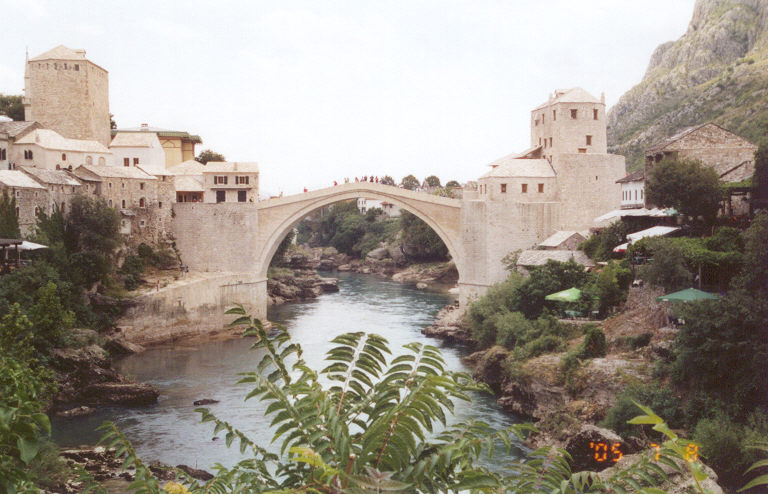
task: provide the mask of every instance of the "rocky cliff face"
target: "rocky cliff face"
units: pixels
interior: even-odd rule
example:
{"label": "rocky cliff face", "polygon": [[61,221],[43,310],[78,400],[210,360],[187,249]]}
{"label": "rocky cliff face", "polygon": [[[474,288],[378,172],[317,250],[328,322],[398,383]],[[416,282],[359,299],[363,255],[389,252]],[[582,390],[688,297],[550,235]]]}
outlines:
{"label": "rocky cliff face", "polygon": [[701,123],[712,121],[754,142],[767,133],[768,123],[768,0],[698,0],[695,5],[693,16],[686,32],[680,39],[662,44],[654,52],[642,81],[621,97],[608,115],[608,136],[610,152],[626,155],[629,169],[638,169],[641,163],[644,149],[684,128]]}

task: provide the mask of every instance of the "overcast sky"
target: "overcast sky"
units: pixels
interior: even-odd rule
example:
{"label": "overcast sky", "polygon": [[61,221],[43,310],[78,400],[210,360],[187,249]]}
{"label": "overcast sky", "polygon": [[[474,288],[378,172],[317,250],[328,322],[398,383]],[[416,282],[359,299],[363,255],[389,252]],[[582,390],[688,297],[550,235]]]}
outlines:
{"label": "overcast sky", "polygon": [[231,161],[257,161],[261,168],[261,191],[290,193],[329,185],[346,177],[390,174],[398,180],[410,172],[421,179],[434,173],[444,181],[474,179],[486,171],[486,164],[499,157],[529,147],[529,112],[555,89],[580,86],[598,97],[604,90],[608,106],[640,81],[655,46],[682,36],[692,15],[694,0],[530,0],[272,1],[84,2],[80,1],[0,0],[4,29],[0,52],[0,93],[22,94],[25,50],[33,57],[59,45],[86,49],[88,58],[109,71],[110,109],[120,128],[143,124],[200,134],[206,147],[222,153]]}

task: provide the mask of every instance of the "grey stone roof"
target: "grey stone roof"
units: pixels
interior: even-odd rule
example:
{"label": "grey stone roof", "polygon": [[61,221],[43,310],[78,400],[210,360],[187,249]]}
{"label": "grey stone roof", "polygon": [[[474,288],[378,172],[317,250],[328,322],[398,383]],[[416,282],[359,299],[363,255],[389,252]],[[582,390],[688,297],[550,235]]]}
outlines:
{"label": "grey stone roof", "polygon": [[616,181],[616,183],[626,183],[638,181],[642,181],[645,179],[644,174],[644,170],[640,170],[629,174],[626,176]]}
{"label": "grey stone roof", "polygon": [[82,184],[67,172],[62,170],[51,170],[26,166],[23,166],[21,170],[39,181],[45,184],[59,185],[78,186]]}
{"label": "grey stone roof", "polygon": [[539,244],[539,246],[544,247],[556,247],[558,246],[570,238],[577,235],[580,241],[584,241],[585,237],[578,232],[574,231],[557,231],[552,235]]}
{"label": "grey stone roof", "polygon": [[594,261],[581,251],[557,250],[524,250],[518,258],[517,265],[527,267],[540,266],[545,265],[548,260],[552,260],[562,262],[567,262],[572,259],[576,262],[586,267],[595,267]]}
{"label": "grey stone roof", "polygon": [[14,138],[31,130],[33,130],[39,127],[39,123],[32,121],[0,121],[0,132],[7,133],[10,137]]}

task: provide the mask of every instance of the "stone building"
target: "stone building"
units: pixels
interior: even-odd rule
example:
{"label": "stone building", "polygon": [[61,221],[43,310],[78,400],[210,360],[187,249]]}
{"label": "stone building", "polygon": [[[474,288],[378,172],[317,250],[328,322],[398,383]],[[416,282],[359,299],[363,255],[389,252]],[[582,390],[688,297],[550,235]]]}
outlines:
{"label": "stone building", "polygon": [[203,202],[208,203],[235,202],[248,202],[253,203],[258,201],[258,165],[254,162],[209,162],[203,168]]}
{"label": "stone building", "polygon": [[16,203],[16,213],[22,236],[28,236],[33,232],[36,225],[36,219],[38,210],[46,210],[49,200],[48,190],[43,186],[29,176],[19,170],[6,170],[0,170],[0,194],[6,193],[11,197],[15,197]]}
{"label": "stone building", "polygon": [[174,176],[175,189],[176,193],[176,202],[203,202],[203,171],[206,165],[194,160],[188,160],[169,169]]}
{"label": "stone building", "polygon": [[86,59],[85,50],[79,49],[74,50],[61,45],[27,61],[25,69],[25,92],[23,100],[26,121],[37,121],[45,128],[53,130],[67,138],[93,140],[105,147],[110,143],[110,120],[108,86],[108,71]]}
{"label": "stone building", "polygon": [[112,164],[112,153],[98,141],[66,138],[51,129],[36,129],[28,132],[21,138],[16,139],[12,148],[11,158],[16,166],[34,167],[52,170],[67,169],[72,170],[82,165],[108,166]]}
{"label": "stone building", "polygon": [[58,208],[66,215],[71,209],[71,203],[73,198],[78,195],[84,193],[84,189],[83,184],[67,171],[59,170],[52,170],[30,167],[20,167],[19,169],[36,181],[41,185],[47,189],[49,196],[49,204],[46,210],[46,214],[49,214]]}
{"label": "stone building", "polygon": [[685,158],[698,160],[705,165],[715,169],[722,182],[739,182],[751,177],[754,173],[754,154],[757,149],[756,145],[745,139],[713,123],[705,123],[684,130],[648,149],[645,154],[645,171],[646,177],[655,164],[666,158]]}
{"label": "stone building", "polygon": [[[118,210],[121,216],[121,233],[126,235],[129,245],[135,246],[143,242],[156,244],[168,239],[173,195],[169,193],[170,188],[158,186],[162,180],[145,172],[139,167],[95,166],[83,165],[74,170],[75,176],[83,182],[87,191],[104,199],[109,206]],[[164,194],[159,194],[158,190],[163,190]],[[172,182],[166,180],[170,186]]]}
{"label": "stone building", "polygon": [[39,123],[35,122],[13,121],[0,121],[0,133],[6,135],[6,140],[2,147],[7,151],[4,153],[6,160],[0,169],[13,169],[17,163],[14,161],[13,148],[16,141],[24,136],[28,133],[40,127]]}
{"label": "stone building", "polygon": [[626,174],[624,156],[607,154],[605,106],[603,98],[597,99],[582,89],[556,90],[548,100],[531,111],[531,148],[523,152],[506,156],[490,164],[491,170],[477,180],[477,190],[464,189],[462,215],[465,258],[483,260],[471,263],[462,277],[472,282],[464,285],[476,285],[480,295],[486,286],[503,279],[507,273],[500,260],[513,251],[531,249],[558,230],[581,231],[589,228],[594,218],[620,206],[620,185],[615,182]]}
{"label": "stone building", "polygon": [[166,157],[165,152],[156,133],[146,132],[118,132],[113,139],[109,148],[113,155],[114,159],[114,165],[127,167],[132,166],[139,166],[149,174],[162,173],[166,172]]}
{"label": "stone building", "polygon": [[645,174],[644,170],[640,170],[627,175],[616,182],[621,185],[621,209],[630,209],[643,208],[645,205],[645,196],[644,192],[645,186]]}
{"label": "stone building", "polygon": [[178,131],[151,127],[147,124],[143,124],[139,127],[119,129],[112,131],[114,138],[123,133],[141,133],[154,134],[157,138],[165,154],[165,168],[168,169],[190,160],[193,160],[195,156],[195,145],[202,144],[202,140],[199,136],[190,134],[184,131]]}

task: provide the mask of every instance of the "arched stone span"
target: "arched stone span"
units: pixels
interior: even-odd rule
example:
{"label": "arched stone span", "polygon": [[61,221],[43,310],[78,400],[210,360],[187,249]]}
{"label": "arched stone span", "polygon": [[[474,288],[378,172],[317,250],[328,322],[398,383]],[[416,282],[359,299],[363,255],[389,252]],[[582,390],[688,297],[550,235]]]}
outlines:
{"label": "arched stone span", "polygon": [[392,186],[363,182],[361,183],[349,183],[296,195],[272,199],[258,203],[258,221],[259,251],[257,255],[255,269],[259,276],[266,277],[267,269],[272,258],[282,240],[291,228],[309,214],[323,207],[339,202],[362,197],[390,202],[412,213],[424,221],[444,242],[455,264],[461,281],[464,265],[464,255],[461,242],[461,201],[407,190]]}

